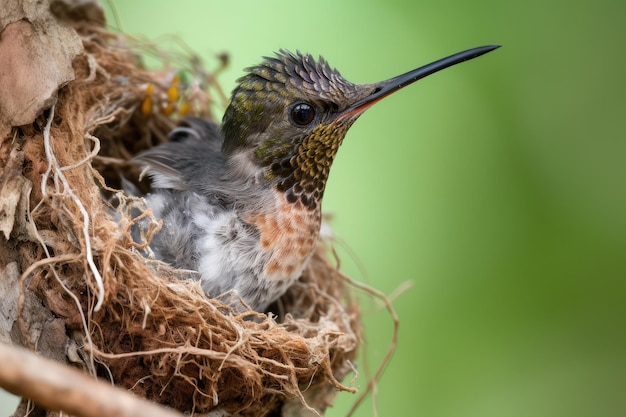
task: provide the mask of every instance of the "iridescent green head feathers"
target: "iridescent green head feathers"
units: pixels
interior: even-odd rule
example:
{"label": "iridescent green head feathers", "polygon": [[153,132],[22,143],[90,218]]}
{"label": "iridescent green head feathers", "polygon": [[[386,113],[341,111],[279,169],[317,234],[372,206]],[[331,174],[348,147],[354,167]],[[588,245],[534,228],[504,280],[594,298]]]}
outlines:
{"label": "iridescent green head feathers", "polygon": [[[265,57],[261,64],[246,69],[247,73],[238,80],[238,85],[233,94],[231,103],[224,116],[223,129],[226,139],[224,149],[227,153],[238,148],[259,145],[258,135],[268,136],[272,143],[290,141],[323,122],[328,123],[331,116],[340,112],[357,99],[364,96],[362,88],[346,80],[321,57],[316,62],[311,55],[291,52],[282,50],[273,57]],[[273,125],[280,124],[280,129]]]}
{"label": "iridescent green head feathers", "polygon": [[345,79],[322,58],[316,61],[309,55],[281,50],[275,57],[267,57],[261,64],[247,69],[248,74],[239,79],[230,104],[224,116],[222,127],[225,138],[223,151],[228,154],[239,151],[248,152],[255,163],[266,168],[265,178],[273,183],[281,191],[287,192],[290,200],[301,200],[307,207],[315,208],[323,193],[328,173],[334,157],[348,129],[357,117],[338,118],[348,106],[369,94],[371,89],[351,83]]}

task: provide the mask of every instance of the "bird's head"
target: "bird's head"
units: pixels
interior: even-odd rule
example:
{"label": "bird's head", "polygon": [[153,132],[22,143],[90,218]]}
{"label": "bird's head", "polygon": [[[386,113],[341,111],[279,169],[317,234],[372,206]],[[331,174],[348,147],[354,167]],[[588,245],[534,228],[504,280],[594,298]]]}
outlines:
{"label": "bird's head", "polygon": [[225,141],[222,149],[226,155],[242,154],[256,166],[263,170],[263,177],[279,191],[286,193],[287,199],[294,203],[298,201],[311,209],[319,207],[332,162],[349,128],[365,110],[386,96],[434,72],[493,50],[498,46],[486,46],[459,53],[391,79],[373,84],[354,84],[346,80],[322,58],[316,61],[309,54],[293,53],[282,50],[273,57],[266,57],[261,64],[248,68],[246,75],[239,79],[230,104],[225,113],[222,125]]}

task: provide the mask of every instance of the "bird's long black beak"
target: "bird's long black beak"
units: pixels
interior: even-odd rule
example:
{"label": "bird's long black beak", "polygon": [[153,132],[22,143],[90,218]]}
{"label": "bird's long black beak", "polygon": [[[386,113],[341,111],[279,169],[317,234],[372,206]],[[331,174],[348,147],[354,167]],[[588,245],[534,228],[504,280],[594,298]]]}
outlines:
{"label": "bird's long black beak", "polygon": [[354,103],[341,114],[340,118],[355,116],[361,114],[368,108],[385,97],[412,83],[441,70],[465,61],[475,58],[500,47],[500,45],[489,45],[471,49],[461,52],[452,55],[395,77],[372,85],[374,89],[372,93],[366,97]]}

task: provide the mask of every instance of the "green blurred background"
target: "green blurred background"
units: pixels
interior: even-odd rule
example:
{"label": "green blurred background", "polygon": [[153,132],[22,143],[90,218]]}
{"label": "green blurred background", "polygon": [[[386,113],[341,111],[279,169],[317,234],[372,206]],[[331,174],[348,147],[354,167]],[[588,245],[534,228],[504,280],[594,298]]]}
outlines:
{"label": "green blurred background", "polygon": [[[408,280],[414,285],[393,301],[401,321],[399,347],[378,388],[378,411],[380,416],[477,417],[626,416],[626,284],[626,193],[625,80],[626,3],[613,1],[579,2],[535,0],[522,2],[482,1],[308,1],[115,1],[107,6],[111,26],[152,40],[164,34],[176,34],[212,66],[217,53],[228,51],[232,62],[218,80],[229,93],[244,68],[281,47],[323,55],[352,82],[376,82],[466,48],[494,43],[503,44],[502,49],[429,77],[374,106],[350,130],[333,168],[324,203],[325,210],[335,214],[333,229],[341,240],[343,268],[348,274],[389,294]],[[374,368],[385,354],[390,338],[390,317],[374,303],[365,302],[366,348],[370,368]],[[343,393],[327,416],[344,416],[356,397]],[[356,412],[358,416],[373,416],[371,398]],[[363,376],[355,384],[364,389]]]}

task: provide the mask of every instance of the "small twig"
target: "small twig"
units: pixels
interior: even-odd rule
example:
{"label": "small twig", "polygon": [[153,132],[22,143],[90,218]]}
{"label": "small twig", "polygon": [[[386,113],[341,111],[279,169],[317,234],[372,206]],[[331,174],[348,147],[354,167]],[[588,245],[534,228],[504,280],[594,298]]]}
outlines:
{"label": "small twig", "polygon": [[[228,358],[226,354],[227,353],[193,347],[195,346],[186,345],[169,348],[163,348],[141,351],[136,351],[120,353],[108,353],[101,351],[95,347],[85,347],[88,349],[93,351],[98,357],[111,360],[139,356],[145,356],[161,354],[186,354],[204,356],[217,360],[221,360],[226,359],[235,366],[240,366],[245,367],[248,363],[244,358],[233,356],[232,358]],[[266,362],[279,366],[284,367],[286,366],[270,359],[264,358]]]}
{"label": "small twig", "polygon": [[386,354],[373,377],[369,380],[365,389],[359,396],[349,411],[346,417],[352,416],[356,410],[365,399],[371,391],[374,405],[373,412],[374,417],[378,417],[377,402],[377,384],[393,356],[398,343],[399,323],[399,319],[390,299],[382,292],[374,288],[360,282],[353,280],[338,270],[340,277],[346,281],[350,285],[382,301],[390,315],[393,323],[392,339]]}
{"label": "small twig", "polygon": [[181,417],[181,414],[137,397],[126,391],[90,377],[75,369],[41,357],[24,349],[0,343],[0,355],[2,362],[0,369],[0,386],[11,393],[31,400],[40,406],[51,411],[59,411],[64,415],[68,414],[78,417]]}
{"label": "small twig", "polygon": [[123,166],[128,165],[128,161],[122,158],[110,157],[98,155],[94,157],[94,161],[101,162],[99,163],[117,166]]}
{"label": "small twig", "polygon": [[94,144],[93,151],[80,161],[74,164],[62,167],[60,167],[60,170],[63,171],[74,169],[92,160],[99,152],[101,147],[99,139],[92,135],[87,133],[83,136],[87,139],[91,140]]}
{"label": "small twig", "polygon": [[406,281],[402,283],[394,290],[388,295],[389,300],[392,302],[401,295],[413,287],[414,283],[411,281]]}
{"label": "small twig", "polygon": [[98,292],[98,300],[93,311],[99,311],[104,301],[105,295],[105,291],[102,277],[97,268],[94,262],[89,231],[90,216],[81,201],[74,193],[69,183],[63,174],[52,148],[50,137],[50,133],[56,102],[50,107],[50,113],[43,132],[45,153],[48,160],[48,167],[45,173],[42,177],[41,187],[43,196],[47,196],[46,184],[48,177],[54,168],[55,179],[60,179],[65,191],[78,207],[83,219],[83,226],[82,230],[84,235],[85,253],[86,259],[95,281]]}
{"label": "small twig", "polygon": [[[392,338],[387,352],[376,372],[373,378],[369,378],[367,386],[364,392],[359,396],[347,415],[349,417],[353,415],[356,410],[365,399],[370,392],[372,393],[373,415],[378,417],[378,407],[377,403],[378,391],[377,384],[390,361],[398,344],[399,320],[392,303],[397,297],[413,286],[413,283],[409,281],[403,283],[388,296],[372,287],[357,281],[353,280],[344,274],[339,272],[341,277],[354,287],[363,291],[367,294],[373,297],[373,301],[378,302],[382,302],[385,309],[390,313],[393,323],[393,329]],[[363,276],[367,277],[367,272],[363,264],[359,258],[349,245],[344,241],[333,236],[332,240],[340,244],[352,259]],[[333,245],[332,252],[334,257],[339,271],[341,266],[340,258]]]}

